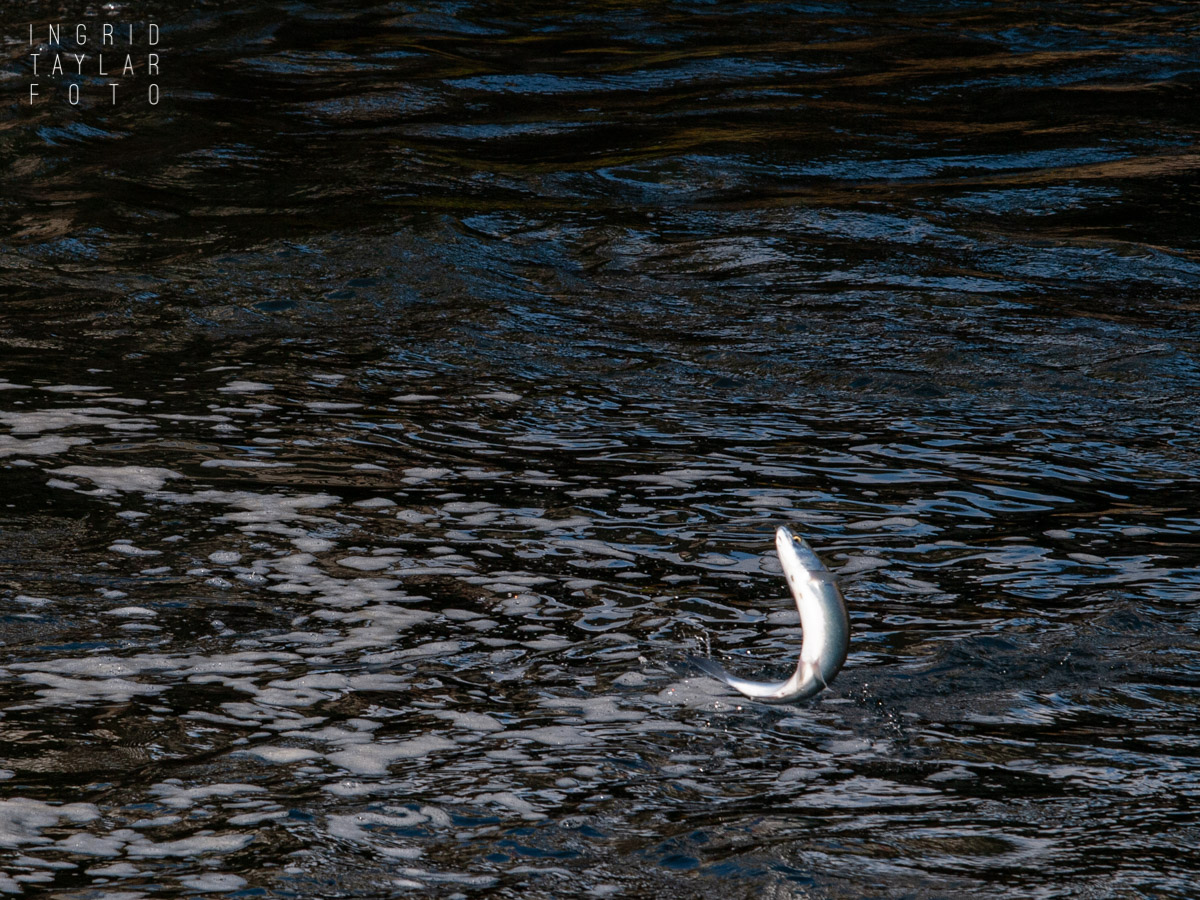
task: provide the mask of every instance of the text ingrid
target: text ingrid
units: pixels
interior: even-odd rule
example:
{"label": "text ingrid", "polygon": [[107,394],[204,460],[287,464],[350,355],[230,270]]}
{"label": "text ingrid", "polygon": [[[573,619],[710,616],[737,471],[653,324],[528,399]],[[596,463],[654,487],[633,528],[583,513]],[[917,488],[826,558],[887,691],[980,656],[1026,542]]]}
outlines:
{"label": "text ingrid", "polygon": [[[63,26],[59,24],[47,25],[47,42],[36,52],[30,53],[33,76],[55,78],[59,75],[84,79],[86,62],[88,74],[100,77],[126,77],[135,75],[140,65],[148,76],[161,75],[159,51],[148,51],[136,63],[133,53],[125,52],[123,61],[118,51],[115,64],[111,57],[106,63],[103,50],[96,52],[94,62],[87,52],[65,52],[62,47]],[[117,41],[122,39],[126,48],[135,44],[136,26],[101,23],[98,34],[89,34],[87,22],[74,25],[75,46],[82,51],[91,40],[94,46],[117,48]],[[160,40],[160,31],[157,23],[148,23],[142,31],[142,37],[147,47],[158,47]],[[72,79],[67,85],[66,94],[71,106],[80,103],[80,81]],[[157,105],[160,99],[159,85],[152,81],[147,87],[147,103]],[[33,105],[41,93],[38,89],[43,83],[31,80],[29,84],[29,104]],[[111,91],[111,101],[114,106],[118,101],[118,89],[122,87],[121,81],[108,81],[107,86]],[[35,46],[34,25],[29,25],[29,46]]]}

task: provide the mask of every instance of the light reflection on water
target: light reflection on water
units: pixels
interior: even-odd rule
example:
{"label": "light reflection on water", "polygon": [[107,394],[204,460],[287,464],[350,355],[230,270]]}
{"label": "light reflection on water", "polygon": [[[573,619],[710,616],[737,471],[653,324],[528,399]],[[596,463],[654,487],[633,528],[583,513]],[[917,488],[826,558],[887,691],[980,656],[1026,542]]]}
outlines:
{"label": "light reflection on water", "polygon": [[[361,5],[358,9],[166,3],[170,83],[162,109],[23,110],[0,133],[5,189],[0,205],[0,732],[0,890],[349,896],[401,893],[635,896],[1194,896],[1198,560],[1193,102],[1186,7],[1041,7],[766,5],[738,9]],[[750,703],[686,667],[686,654],[709,651],[762,678],[790,665],[801,637],[770,544],[777,523],[802,531],[843,578],[854,630],[848,666],[818,701],[780,710]],[[18,2],[15,20],[45,20],[41,6]]]}

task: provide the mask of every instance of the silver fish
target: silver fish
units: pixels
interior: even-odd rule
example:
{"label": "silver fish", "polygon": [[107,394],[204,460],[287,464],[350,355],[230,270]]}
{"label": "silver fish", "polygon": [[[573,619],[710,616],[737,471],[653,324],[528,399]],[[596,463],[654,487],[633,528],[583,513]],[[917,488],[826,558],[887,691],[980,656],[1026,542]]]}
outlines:
{"label": "silver fish", "polygon": [[799,612],[803,631],[802,647],[795,672],[789,679],[776,683],[754,682],[731,675],[712,659],[694,657],[693,662],[706,673],[724,682],[748,697],[770,703],[786,703],[812,697],[828,686],[845,662],[849,644],[849,622],[846,606],[833,574],[827,569],[807,542],[781,525],[776,531],[776,546],[783,571]]}

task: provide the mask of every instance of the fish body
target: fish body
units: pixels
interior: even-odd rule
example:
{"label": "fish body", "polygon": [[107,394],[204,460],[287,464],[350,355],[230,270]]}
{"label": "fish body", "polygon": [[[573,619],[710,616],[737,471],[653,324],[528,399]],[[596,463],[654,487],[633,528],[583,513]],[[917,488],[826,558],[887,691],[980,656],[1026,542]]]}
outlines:
{"label": "fish body", "polygon": [[849,621],[846,606],[833,574],[824,565],[808,543],[781,525],[776,531],[776,546],[784,574],[800,615],[803,632],[802,646],[795,671],[789,679],[776,683],[751,681],[730,674],[712,659],[695,658],[694,662],[706,673],[724,682],[748,697],[770,703],[788,703],[812,697],[828,686],[844,664],[849,646]]}

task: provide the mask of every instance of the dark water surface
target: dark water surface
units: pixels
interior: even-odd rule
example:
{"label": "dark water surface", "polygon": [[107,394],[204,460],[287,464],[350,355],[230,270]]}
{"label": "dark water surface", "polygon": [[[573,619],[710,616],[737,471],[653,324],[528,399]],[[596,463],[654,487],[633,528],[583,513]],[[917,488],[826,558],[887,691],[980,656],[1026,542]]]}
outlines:
{"label": "dark water surface", "polygon": [[[68,898],[454,896],[1195,898],[1200,891],[1200,205],[1200,49],[1194,3],[587,4],[163,2],[76,6],[5,0],[0,168],[0,892]],[[685,664],[699,650],[754,678],[788,669],[800,636],[771,545],[779,523],[802,531],[843,579],[854,631],[848,667],[818,700],[780,709],[745,701]],[[113,107],[104,77],[85,71],[78,108],[65,101],[68,76],[46,78],[29,108],[28,24],[160,22],[161,104],[146,104],[145,44]]]}

